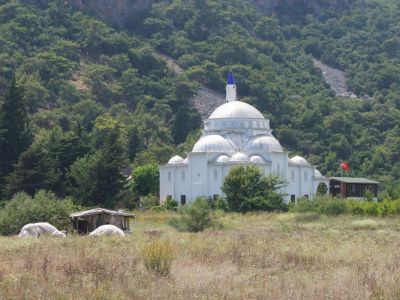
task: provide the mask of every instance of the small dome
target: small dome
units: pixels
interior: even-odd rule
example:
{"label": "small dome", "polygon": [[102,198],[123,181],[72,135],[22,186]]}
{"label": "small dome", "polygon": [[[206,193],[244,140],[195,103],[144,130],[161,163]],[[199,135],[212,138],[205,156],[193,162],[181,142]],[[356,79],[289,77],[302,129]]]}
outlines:
{"label": "small dome", "polygon": [[199,140],[194,146],[192,152],[225,152],[229,153],[230,152],[234,152],[235,150],[234,146],[227,140],[221,136],[219,135],[207,135],[209,136],[204,136],[201,138]]}
{"label": "small dome", "polygon": [[183,163],[187,164],[188,162],[188,157],[186,157],[183,161]]}
{"label": "small dome", "polygon": [[307,164],[307,165],[309,164],[307,160],[304,158],[300,156],[295,156],[291,158],[290,161],[295,164]]}
{"label": "small dome", "polygon": [[224,104],[215,109],[209,118],[210,119],[264,119],[263,115],[254,107],[244,102],[238,101],[232,101]]}
{"label": "small dome", "polygon": [[173,157],[168,161],[168,164],[180,164],[184,162],[183,158],[178,155],[177,155]]}
{"label": "small dome", "polygon": [[238,152],[234,154],[230,159],[231,162],[244,162],[249,161],[249,157],[245,154],[241,152]]}
{"label": "small dome", "polygon": [[320,171],[316,169],[314,171],[314,176],[315,178],[319,178],[323,177]]}
{"label": "small dome", "polygon": [[229,161],[230,159],[230,157],[226,155],[221,155],[217,158],[216,162],[219,163],[224,163]]}
{"label": "small dome", "polygon": [[265,163],[265,160],[260,156],[258,155],[254,155],[250,157],[250,161],[254,163]]}
{"label": "small dome", "polygon": [[281,146],[279,142],[275,137],[265,135],[267,136],[261,136],[255,137],[248,142],[245,147],[245,151],[250,152],[256,151],[269,152],[283,152],[282,146]]}

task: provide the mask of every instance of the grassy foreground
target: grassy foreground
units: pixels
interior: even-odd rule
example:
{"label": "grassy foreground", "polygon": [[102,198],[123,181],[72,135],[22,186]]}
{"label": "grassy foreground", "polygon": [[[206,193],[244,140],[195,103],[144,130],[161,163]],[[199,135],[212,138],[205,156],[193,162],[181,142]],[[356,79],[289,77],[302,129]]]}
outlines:
{"label": "grassy foreground", "polygon": [[[195,234],[177,232],[165,223],[170,213],[138,213],[133,235],[123,238],[112,238],[94,239],[86,237],[69,237],[65,239],[48,238],[23,240],[13,237],[0,237],[0,299],[396,299],[400,298],[400,218],[374,218],[364,219],[346,216],[331,218],[307,214],[256,214],[250,215],[222,214],[221,219],[226,229],[215,229]],[[146,269],[143,262],[143,248],[157,238],[168,242],[175,253],[169,275],[158,275]]]}

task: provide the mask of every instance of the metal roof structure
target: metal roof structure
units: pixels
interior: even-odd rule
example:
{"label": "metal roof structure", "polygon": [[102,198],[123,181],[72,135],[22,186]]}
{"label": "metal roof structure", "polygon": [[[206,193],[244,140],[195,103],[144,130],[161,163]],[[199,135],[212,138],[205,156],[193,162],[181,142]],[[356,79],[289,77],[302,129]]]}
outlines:
{"label": "metal roof structure", "polygon": [[86,210],[88,211],[77,212],[70,215],[71,218],[83,217],[88,216],[100,214],[104,213],[112,215],[124,216],[125,217],[130,217],[134,218],[136,216],[133,214],[121,211],[115,211],[102,208],[94,208],[96,209]]}
{"label": "metal roof structure", "polygon": [[379,184],[379,182],[365,178],[361,178],[345,177],[330,177],[327,179],[332,180],[334,180],[345,183],[348,183],[353,184],[351,183],[358,184]]}

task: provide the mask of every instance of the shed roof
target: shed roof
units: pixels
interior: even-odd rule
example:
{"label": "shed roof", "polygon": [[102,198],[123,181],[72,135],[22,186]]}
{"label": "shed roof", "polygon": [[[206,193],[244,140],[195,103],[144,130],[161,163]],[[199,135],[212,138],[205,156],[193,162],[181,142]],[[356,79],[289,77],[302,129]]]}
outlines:
{"label": "shed roof", "polygon": [[133,214],[121,211],[115,211],[102,208],[96,208],[94,209],[88,210],[71,214],[70,217],[74,218],[79,217],[89,216],[99,214],[104,213],[112,215],[117,215],[126,217],[130,217],[134,218],[136,216]]}
{"label": "shed roof", "polygon": [[345,183],[353,183],[358,184],[356,183],[363,184],[379,184],[379,182],[375,181],[366,178],[362,178],[344,177],[330,177],[329,180],[334,180]]}

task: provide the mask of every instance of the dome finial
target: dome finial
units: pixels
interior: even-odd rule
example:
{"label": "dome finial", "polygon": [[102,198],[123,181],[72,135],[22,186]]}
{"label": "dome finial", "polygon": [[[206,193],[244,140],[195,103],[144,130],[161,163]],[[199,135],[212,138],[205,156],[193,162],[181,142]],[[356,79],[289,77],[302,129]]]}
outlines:
{"label": "dome finial", "polygon": [[230,85],[234,85],[235,83],[235,79],[232,71],[229,71],[228,76],[227,84]]}

